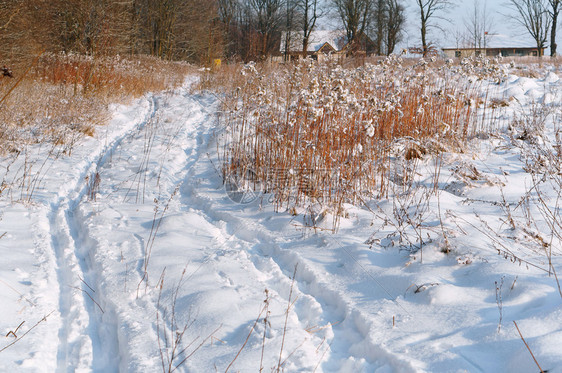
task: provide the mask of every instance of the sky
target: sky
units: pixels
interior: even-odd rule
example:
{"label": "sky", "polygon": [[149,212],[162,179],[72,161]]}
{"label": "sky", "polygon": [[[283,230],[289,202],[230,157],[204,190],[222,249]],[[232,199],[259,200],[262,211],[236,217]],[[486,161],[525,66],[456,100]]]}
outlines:
{"label": "sky", "polygon": [[[535,46],[535,42],[524,28],[511,20],[508,15],[512,13],[507,5],[508,0],[480,0],[480,7],[486,5],[487,13],[487,17],[492,20],[487,43],[497,46],[527,46],[531,47]],[[442,13],[435,15],[448,20],[434,18],[434,24],[438,24],[441,29],[433,28],[430,32],[429,40],[433,42],[440,47],[452,47],[456,46],[456,42],[455,33],[465,33],[467,20],[473,14],[474,4],[474,0],[456,0],[454,6],[446,13]],[[407,16],[407,25],[403,43],[407,47],[415,46],[420,44],[419,19],[419,12],[415,0],[405,0]]]}

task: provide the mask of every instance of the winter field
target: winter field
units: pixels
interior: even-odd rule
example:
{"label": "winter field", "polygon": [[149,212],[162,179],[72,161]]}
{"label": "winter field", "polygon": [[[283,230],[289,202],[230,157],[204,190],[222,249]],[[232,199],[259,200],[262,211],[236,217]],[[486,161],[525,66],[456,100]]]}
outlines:
{"label": "winter field", "polygon": [[473,60],[455,64],[437,61],[407,62],[395,57],[359,68],[306,62],[276,69],[252,65],[189,73],[182,84],[163,90],[159,87],[125,104],[111,104],[107,123],[86,131],[79,124],[93,118],[71,117],[79,129],[67,127],[64,137],[33,141],[34,134],[49,132],[40,127],[11,129],[26,133],[3,148],[1,159],[0,274],[0,372],[541,372],[562,372],[562,292],[557,274],[562,272],[562,71],[558,64]]}

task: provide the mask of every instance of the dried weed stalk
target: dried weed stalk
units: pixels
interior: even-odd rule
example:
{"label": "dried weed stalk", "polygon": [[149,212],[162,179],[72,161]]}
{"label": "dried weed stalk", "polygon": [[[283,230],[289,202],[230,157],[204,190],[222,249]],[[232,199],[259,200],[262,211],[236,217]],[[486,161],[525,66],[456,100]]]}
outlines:
{"label": "dried weed stalk", "polygon": [[157,332],[159,352],[163,373],[171,373],[175,371],[179,368],[201,348],[209,339],[213,338],[220,328],[220,326],[203,339],[196,337],[193,341],[185,342],[185,334],[189,327],[193,324],[194,320],[190,318],[184,323],[180,323],[177,312],[177,301],[180,289],[185,283],[186,266],[178,282],[173,288],[168,307],[164,305],[162,297],[164,285],[165,269],[162,273],[158,285],[159,290],[156,315],[157,319]]}
{"label": "dried weed stalk", "polygon": [[404,67],[400,57],[392,56],[376,65],[366,65],[354,68],[345,68],[334,62],[319,63],[308,61],[285,65],[273,69],[252,64],[245,65],[234,75],[218,77],[222,84],[230,84],[230,91],[224,93],[224,110],[222,117],[225,128],[219,150],[222,161],[222,171],[225,178],[234,175],[239,179],[252,175],[247,182],[247,188],[261,188],[270,195],[276,209],[299,209],[317,214],[330,214],[336,217],[345,215],[345,203],[359,203],[365,198],[388,195],[389,184],[394,178],[392,172],[393,152],[400,148],[400,156],[409,160],[420,158],[426,154],[461,148],[460,142],[472,135],[476,108],[476,82],[471,83],[449,64],[437,67],[423,60],[412,66]]}

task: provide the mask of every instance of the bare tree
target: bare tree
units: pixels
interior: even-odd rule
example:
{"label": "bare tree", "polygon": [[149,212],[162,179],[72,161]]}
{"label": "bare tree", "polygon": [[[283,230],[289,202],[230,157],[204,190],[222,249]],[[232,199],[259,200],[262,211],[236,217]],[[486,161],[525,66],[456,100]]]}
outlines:
{"label": "bare tree", "polygon": [[348,42],[351,46],[353,51],[354,46],[359,42],[358,38],[364,34],[369,24],[371,12],[373,5],[373,0],[332,0],[345,29]]}
{"label": "bare tree", "polygon": [[223,38],[220,21],[218,15],[217,2],[213,0],[193,0],[186,2],[185,13],[180,16],[180,20],[174,30],[174,37],[176,52],[170,58],[179,59],[186,59],[206,64],[211,63],[214,58],[222,57],[223,51]]}
{"label": "bare tree", "polygon": [[301,14],[301,28],[303,40],[302,41],[302,51],[303,55],[306,55],[311,35],[316,26],[316,23],[319,18],[323,16],[324,13],[319,4],[319,0],[300,0],[296,3],[298,12]]}
{"label": "bare tree", "polygon": [[422,53],[424,57],[427,56],[429,50],[428,46],[427,35],[428,29],[432,26],[431,21],[435,18],[440,18],[439,13],[445,11],[450,8],[453,4],[453,0],[416,0],[417,7],[420,13],[420,20],[421,22],[420,27],[422,46]]}
{"label": "bare tree", "polygon": [[217,8],[219,15],[220,20],[227,26],[230,26],[235,20],[236,14],[238,10],[238,2],[235,0],[218,0],[217,4]]}
{"label": "bare tree", "polygon": [[223,54],[220,46],[222,36],[218,1],[212,0],[133,0],[133,19],[136,26],[135,49],[136,53],[145,53],[165,59],[182,59],[205,63],[217,55]]}
{"label": "bare tree", "polygon": [[226,57],[231,58],[242,57],[246,58],[249,42],[248,34],[250,29],[250,13],[248,6],[244,6],[237,0],[218,0],[217,5],[219,19],[222,24],[222,33],[225,40]]}
{"label": "bare tree", "polygon": [[469,18],[464,22],[470,44],[475,48],[486,48],[487,36],[492,34],[493,20],[488,17],[487,6],[486,1],[482,6],[479,0],[474,0],[472,13],[471,13]]}
{"label": "bare tree", "polygon": [[[249,0],[218,0],[218,11],[220,23],[222,24],[222,33],[225,40],[226,57],[232,59],[241,59],[244,61],[256,60],[264,56],[263,49],[263,37],[258,28],[257,16],[252,5]],[[277,24],[281,26],[281,19]]]}
{"label": "bare tree", "polygon": [[292,40],[291,40],[294,35],[293,31],[300,28],[300,27],[297,25],[301,23],[301,16],[297,10],[298,4],[298,0],[285,0],[285,15],[284,13],[285,21],[284,30],[285,40],[285,58],[288,58],[289,49],[292,44]]}
{"label": "bare tree", "polygon": [[357,39],[363,35],[369,35],[373,43],[373,52],[379,55],[391,54],[400,40],[402,36],[405,20],[405,10],[401,0],[332,0],[332,3],[337,11],[346,31],[348,41],[352,47],[357,47],[362,40]]}
{"label": "bare tree", "polygon": [[466,40],[466,34],[463,30],[456,28],[458,29],[456,29],[452,31],[452,35],[455,41],[455,45],[456,49],[460,49],[461,47],[465,46]]}
{"label": "bare tree", "polygon": [[283,22],[283,15],[282,11],[285,4],[283,0],[249,0],[249,4],[254,13],[255,19],[255,28],[260,33],[262,42],[261,51],[262,57],[264,57],[272,52],[275,45],[274,35],[279,32],[280,29]]}
{"label": "bare tree", "polygon": [[548,0],[510,0],[509,3],[515,14],[510,17],[517,24],[523,26],[535,41],[538,49],[538,56],[541,57],[546,44],[549,28],[550,30],[552,19],[548,11],[547,2]]}
{"label": "bare tree", "polygon": [[402,34],[404,26],[406,20],[405,15],[405,9],[403,5],[397,0],[387,0],[386,17],[387,26],[386,43],[386,54],[388,55],[392,54],[396,46],[402,39]]}
{"label": "bare tree", "polygon": [[551,19],[550,45],[550,53],[551,57],[556,57],[557,53],[557,49],[556,38],[557,28],[558,16],[562,6],[562,0],[549,0],[549,6],[550,4],[549,12]]}
{"label": "bare tree", "polygon": [[374,32],[373,31],[374,37],[372,38],[375,44],[375,53],[378,55],[384,55],[383,50],[386,37],[387,25],[387,18],[388,0],[374,0],[372,8],[373,15],[372,16]]}
{"label": "bare tree", "polygon": [[143,45],[142,50],[147,51],[152,55],[162,58],[171,58],[176,52],[176,35],[175,30],[180,26],[183,20],[179,17],[187,12],[185,3],[175,0],[137,0],[134,11],[136,12],[138,21],[141,24],[139,37]]}
{"label": "bare tree", "polygon": [[25,56],[30,54],[30,50],[34,49],[27,43],[30,39],[30,28],[32,21],[28,16],[25,2],[22,0],[7,0],[5,1],[0,1],[0,56],[2,64],[15,61],[25,59]]}

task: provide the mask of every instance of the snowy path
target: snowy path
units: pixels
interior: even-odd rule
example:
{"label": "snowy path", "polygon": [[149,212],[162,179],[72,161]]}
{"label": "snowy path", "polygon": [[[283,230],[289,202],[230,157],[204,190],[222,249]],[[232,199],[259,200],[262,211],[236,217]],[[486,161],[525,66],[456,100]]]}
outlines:
{"label": "snowy path", "polygon": [[[177,371],[194,372],[222,371],[239,372],[272,371],[280,361],[285,372],[349,372],[528,371],[535,368],[511,322],[516,319],[543,365],[551,372],[562,372],[562,311],[555,281],[541,270],[518,265],[497,255],[481,222],[485,222],[519,254],[541,267],[545,259],[519,236],[522,232],[506,230],[502,219],[506,207],[492,202],[503,192],[509,202],[517,203],[528,180],[517,150],[488,145],[468,159],[482,175],[473,188],[459,182],[456,154],[442,170],[440,209],[448,213],[446,224],[453,253],[442,253],[443,240],[431,229],[432,239],[424,248],[422,264],[418,253],[389,245],[396,238],[378,215],[393,209],[389,201],[380,201],[378,213],[348,205],[338,234],[303,228],[303,218],[284,211],[275,214],[266,194],[245,205],[230,200],[219,175],[216,148],[218,102],[211,96],[191,94],[187,87],[141,99],[132,105],[116,107],[114,120],[94,137],[76,145],[71,156],[52,157],[45,163],[30,201],[14,204],[2,199],[0,254],[7,260],[0,272],[4,335],[25,321],[20,331],[40,323],[4,353],[1,370],[32,372],[158,372],[182,363]],[[3,180],[24,180],[18,159],[7,169]],[[427,221],[436,226],[436,200],[431,200]],[[371,248],[366,242],[377,228],[380,234]],[[419,171],[429,176],[433,164],[424,164]],[[44,157],[46,149],[38,149],[29,156]],[[266,303],[269,312],[255,322]],[[562,265],[558,254],[552,258],[557,268]],[[501,176],[504,184],[492,182]],[[499,308],[498,290],[503,297]]]}
{"label": "snowy path", "polygon": [[[307,366],[312,370],[324,359],[332,362],[330,371],[353,370],[384,365],[410,367],[372,342],[360,314],[338,289],[334,289],[289,246],[300,240],[301,233],[289,230],[290,239],[277,237],[278,226],[262,227],[250,216],[244,216],[248,206],[236,204],[226,197],[212,159],[212,131],[215,120],[204,111],[209,99],[175,94],[154,100],[158,109],[148,124],[113,140],[89,175],[100,175],[95,198],[91,198],[88,184],[73,193],[76,197],[54,210],[66,218],[52,224],[64,233],[55,232],[55,248],[68,247],[66,256],[58,252],[60,283],[69,283],[68,278],[74,278],[73,285],[61,293],[61,312],[63,319],[59,352],[59,367],[91,368],[96,371],[117,371],[119,367],[133,371],[157,366],[157,360],[140,360],[146,346],[140,349],[131,342],[131,331],[140,327],[128,324],[123,335],[118,335],[117,326],[143,308],[155,314],[153,288],[164,269],[175,284],[183,266],[194,266],[182,294],[197,311],[193,324],[215,325],[201,320],[222,315],[228,309],[212,312],[218,305],[207,302],[225,290],[188,291],[190,281],[204,272],[218,274],[220,282],[210,281],[207,286],[227,284],[227,288],[235,288],[235,294],[224,294],[227,308],[259,307],[266,287],[270,295],[273,328],[279,333],[290,290],[291,279],[295,266],[299,265],[291,301],[300,300],[291,310],[283,360],[290,354],[300,363],[292,367]],[[232,348],[216,351],[205,346],[199,355],[209,357],[186,362],[196,370],[204,369],[214,359],[225,368],[233,357]],[[116,233],[115,227],[107,227],[116,212],[119,216],[119,224],[135,238],[104,241],[104,230]],[[115,242],[121,242],[119,256],[126,266],[124,279],[106,260],[97,260],[115,254]],[[180,243],[186,251],[180,263],[171,262],[163,251]],[[279,338],[272,338],[266,352],[270,355],[265,364],[273,366],[278,358]],[[138,217],[145,220],[137,233],[129,221],[134,215],[125,210],[136,207]],[[122,302],[123,295],[117,285],[108,290],[104,283],[127,284],[130,300]],[[218,320],[225,330],[250,321],[233,319],[232,326]],[[257,351],[253,349],[238,361],[244,367]],[[247,271],[248,280],[233,272],[233,264]],[[155,315],[144,321],[142,328],[154,329]],[[166,236],[178,234],[186,226],[194,228],[169,241]],[[155,347],[158,341],[148,340],[140,345]],[[249,331],[244,329],[232,333],[241,333],[235,340]],[[328,350],[328,339],[337,341]],[[210,332],[202,329],[194,338]],[[206,244],[203,250],[196,246],[200,243]],[[149,224],[152,231],[146,236]],[[257,310],[250,313],[253,318]]]}
{"label": "snowy path", "polygon": [[59,344],[57,356],[58,366],[56,371],[63,372],[81,370],[92,368],[96,371],[117,371],[120,356],[117,332],[117,323],[114,317],[115,310],[111,309],[111,303],[104,299],[104,293],[100,287],[96,272],[96,263],[92,261],[90,254],[95,248],[89,240],[87,228],[75,211],[83,198],[88,195],[98,173],[122,141],[143,128],[154,119],[157,110],[156,99],[151,96],[149,108],[144,118],[125,133],[119,133],[96,153],[90,155],[90,162],[86,162],[77,174],[78,178],[70,181],[70,187],[52,204],[49,218],[53,250],[57,259],[59,290],[59,310],[62,320],[62,326],[59,332]]}

